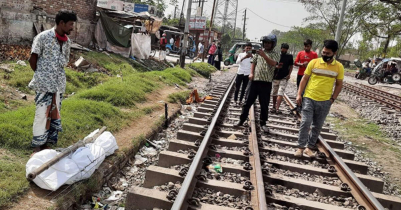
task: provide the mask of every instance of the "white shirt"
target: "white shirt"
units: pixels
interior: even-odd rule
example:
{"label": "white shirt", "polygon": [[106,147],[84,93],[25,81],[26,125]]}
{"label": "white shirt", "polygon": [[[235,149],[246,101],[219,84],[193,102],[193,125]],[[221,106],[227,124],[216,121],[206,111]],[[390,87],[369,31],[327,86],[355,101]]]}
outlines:
{"label": "white shirt", "polygon": [[236,62],[239,66],[237,74],[244,74],[246,76],[250,74],[251,72],[251,58],[248,58],[244,59],[241,63],[242,58],[246,57],[246,52],[239,54],[237,59]]}
{"label": "white shirt", "polygon": [[203,43],[199,43],[198,45],[198,49],[200,53],[203,53],[204,48],[202,44]]}
{"label": "white shirt", "polygon": [[173,45],[174,45],[174,38],[171,38],[170,40],[170,44]]}
{"label": "white shirt", "polygon": [[68,37],[68,41],[64,42],[62,46],[62,50],[60,53],[60,45],[56,37],[55,27],[51,29],[47,30],[40,33],[35,37],[32,46],[31,53],[34,53],[38,55],[37,66],[36,70],[32,79],[28,86],[37,92],[44,93],[48,92],[53,93],[59,92],[64,93],[66,86],[66,76],[64,67],[69,63],[70,49],[72,42]]}

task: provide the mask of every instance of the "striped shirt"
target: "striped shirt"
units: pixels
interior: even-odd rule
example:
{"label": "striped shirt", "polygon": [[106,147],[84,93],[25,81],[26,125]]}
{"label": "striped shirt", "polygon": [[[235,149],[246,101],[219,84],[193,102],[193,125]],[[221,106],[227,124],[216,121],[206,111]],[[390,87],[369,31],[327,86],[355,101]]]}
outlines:
{"label": "striped shirt", "polygon": [[[257,56],[256,54],[251,62],[255,64],[254,78],[253,81],[259,81],[272,82],[274,76],[275,66],[276,65],[269,65],[263,57],[257,54]],[[269,58],[273,60],[278,61],[280,60],[280,56],[275,50],[269,51],[271,52],[264,51]]]}

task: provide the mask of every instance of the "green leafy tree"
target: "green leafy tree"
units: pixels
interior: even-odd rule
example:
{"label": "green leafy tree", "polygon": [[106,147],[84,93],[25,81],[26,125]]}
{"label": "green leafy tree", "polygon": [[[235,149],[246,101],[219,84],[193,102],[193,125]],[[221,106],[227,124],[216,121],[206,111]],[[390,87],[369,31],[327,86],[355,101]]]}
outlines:
{"label": "green leafy tree", "polygon": [[[303,3],[305,8],[311,15],[304,20],[319,24],[328,30],[331,38],[334,39],[339,18],[341,10],[342,0],[332,0],[328,1],[320,0],[298,0]],[[347,3],[341,35],[337,57],[338,57],[342,54],[344,49],[347,45],[351,38],[361,30],[361,22],[363,18],[363,14],[357,8],[360,0],[348,0]],[[366,10],[367,8],[363,8]]]}
{"label": "green leafy tree", "polygon": [[[364,17],[361,22],[363,31],[367,32],[368,38],[376,37],[383,40],[382,52],[382,56],[385,57],[388,52],[389,48],[390,41],[396,38],[401,32],[401,20],[399,19],[398,10],[396,7],[379,2],[371,0],[359,0],[357,7],[360,8],[359,12],[363,13]],[[362,7],[370,8],[367,10],[362,11]]]}

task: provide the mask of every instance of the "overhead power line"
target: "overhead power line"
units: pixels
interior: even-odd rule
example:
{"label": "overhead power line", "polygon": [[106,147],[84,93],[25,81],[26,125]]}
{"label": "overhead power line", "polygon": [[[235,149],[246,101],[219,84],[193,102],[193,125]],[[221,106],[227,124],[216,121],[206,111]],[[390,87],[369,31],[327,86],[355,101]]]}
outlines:
{"label": "overhead power line", "polygon": [[248,10],[260,18],[270,23],[284,27],[291,28],[291,26],[287,26],[277,23],[274,22],[266,19],[262,17],[256,13],[251,10],[252,9],[247,8]]}

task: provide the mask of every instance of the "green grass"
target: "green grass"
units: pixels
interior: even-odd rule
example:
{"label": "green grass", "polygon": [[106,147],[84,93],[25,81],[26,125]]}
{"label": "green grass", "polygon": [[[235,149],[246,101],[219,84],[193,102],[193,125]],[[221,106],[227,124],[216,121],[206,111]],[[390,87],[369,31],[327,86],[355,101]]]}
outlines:
{"label": "green grass", "polygon": [[189,91],[183,91],[175,93],[169,94],[168,97],[168,102],[171,103],[177,103],[186,104],[186,100],[189,96],[191,92],[191,91],[187,90]]}
{"label": "green grass", "polygon": [[25,161],[21,161],[20,159],[13,156],[14,155],[7,154],[0,157],[0,207],[4,206],[11,202],[12,202],[16,199],[15,196],[20,194],[26,191],[29,187],[29,183],[30,182],[26,181],[24,170],[25,172]]}
{"label": "green grass", "polygon": [[79,91],[79,90],[88,89],[97,85],[107,80],[107,75],[100,73],[92,73],[86,74],[82,72],[80,72],[67,68],[65,69],[66,75],[67,84],[66,87],[66,93],[69,94]]}
{"label": "green grass", "polygon": [[108,70],[110,74],[115,75],[123,73],[123,75],[129,74],[137,71],[130,63],[129,59],[115,54],[106,55],[105,53],[91,52],[87,52],[89,53],[83,53],[82,56],[89,62],[104,68],[104,69]]}
{"label": "green grass", "polygon": [[[89,100],[81,99],[75,97],[64,100],[61,111],[63,130],[66,132],[61,132],[59,138],[59,146],[64,147],[68,146],[80,139],[81,139],[95,129],[106,125],[110,131],[116,131],[119,127],[124,125],[129,117],[129,115],[125,114],[117,108],[105,102],[98,102]],[[0,131],[0,144],[4,148],[24,149],[27,150],[29,149],[32,137],[32,125],[35,109],[35,105],[22,108],[21,109],[0,114]]]}
{"label": "green grass", "polygon": [[88,99],[99,101],[104,101],[112,104],[116,106],[132,107],[137,103],[144,102],[146,99],[146,94],[151,92],[158,88],[162,87],[163,83],[170,85],[178,84],[182,86],[191,81],[191,76],[189,72],[183,69],[177,68],[169,68],[163,71],[158,71],[142,73],[135,73],[128,76],[121,80],[121,78],[115,78],[103,84],[89,90],[84,91],[77,95],[78,97]]}
{"label": "green grass", "polygon": [[210,75],[217,70],[215,67],[207,63],[192,63],[188,66],[193,69],[203,76],[207,78],[209,78]]}
{"label": "green grass", "polygon": [[13,87],[17,88],[21,91],[25,93],[34,93],[27,86],[31,80],[33,76],[34,72],[33,71],[30,67],[28,62],[24,62],[28,65],[26,66],[18,65],[14,62],[5,62],[5,64],[10,64],[10,66],[15,70],[11,73],[5,73],[4,71],[0,71],[0,78],[3,79],[4,75],[8,75],[10,79],[4,79],[5,83]]}
{"label": "green grass", "polygon": [[[60,133],[57,147],[67,147],[83,138],[95,129],[106,126],[111,133],[128,126],[129,122],[142,116],[150,114],[164,106],[156,105],[142,108],[122,109],[126,107],[135,107],[136,103],[146,101],[146,94],[159,89],[177,84],[183,87],[192,80],[192,76],[200,75],[192,69],[170,68],[163,71],[139,72],[124,58],[114,55],[108,56],[104,54],[92,52],[83,54],[88,61],[108,70],[110,74],[98,73],[87,74],[66,68],[67,83],[66,94],[76,93],[63,101],[61,111],[63,132]],[[20,103],[16,101],[7,101],[8,105],[6,107],[4,98],[0,98],[0,150],[8,151],[11,155],[0,154],[0,208],[5,207],[16,199],[18,195],[24,193],[29,186],[25,176],[25,164],[31,152],[32,127],[35,111],[35,106],[32,101]],[[26,86],[32,78],[33,72],[30,67],[16,66],[14,72],[10,74],[10,79],[4,83],[28,93],[32,93]],[[149,124],[153,130],[164,121],[164,116]],[[181,95],[171,96],[175,100],[181,100],[185,94]],[[123,78],[115,77],[122,72]],[[76,194],[83,194],[80,188]],[[0,71],[1,79],[5,73]],[[133,146],[138,143],[134,141]]]}
{"label": "green grass", "polygon": [[331,117],[327,117],[327,120],[335,125],[335,129],[337,130],[343,135],[347,137],[347,139],[352,140],[360,138],[362,136],[369,137],[369,138],[377,140],[384,143],[389,143],[390,141],[389,139],[385,137],[385,135],[377,124],[370,122],[369,121],[365,119],[355,118],[350,118],[346,120],[341,120],[337,118]]}

